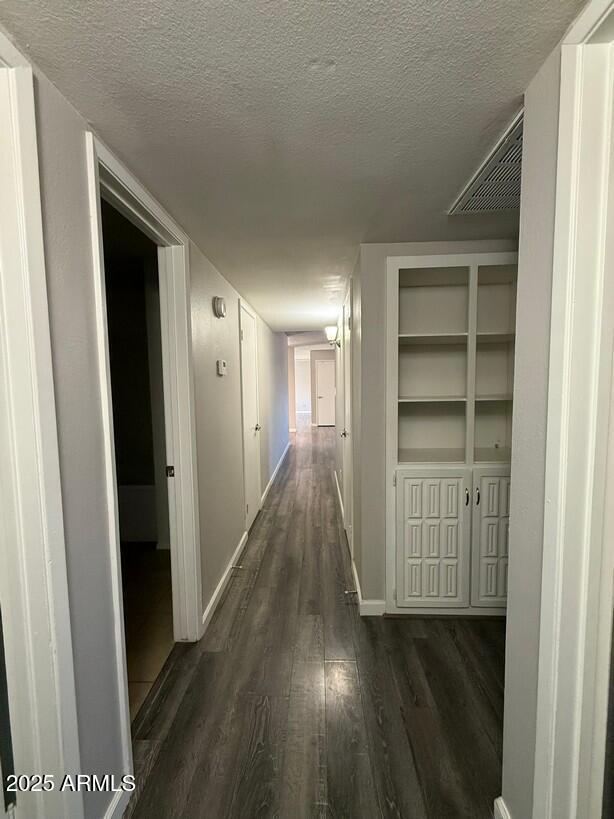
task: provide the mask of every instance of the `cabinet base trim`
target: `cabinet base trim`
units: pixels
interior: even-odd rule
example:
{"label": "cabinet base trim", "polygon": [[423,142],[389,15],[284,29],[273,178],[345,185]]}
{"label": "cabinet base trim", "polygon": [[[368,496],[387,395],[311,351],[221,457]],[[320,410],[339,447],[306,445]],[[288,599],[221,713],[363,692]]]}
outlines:
{"label": "cabinet base trim", "polygon": [[450,607],[420,606],[402,607],[388,603],[385,609],[385,614],[404,615],[437,616],[436,617],[446,616],[467,617],[506,617],[506,609],[501,607]]}
{"label": "cabinet base trim", "polygon": [[364,599],[362,595],[360,583],[355,563],[352,559],[352,573],[358,601],[359,613],[362,616],[382,616],[386,610],[386,604],[385,600],[375,599]]}

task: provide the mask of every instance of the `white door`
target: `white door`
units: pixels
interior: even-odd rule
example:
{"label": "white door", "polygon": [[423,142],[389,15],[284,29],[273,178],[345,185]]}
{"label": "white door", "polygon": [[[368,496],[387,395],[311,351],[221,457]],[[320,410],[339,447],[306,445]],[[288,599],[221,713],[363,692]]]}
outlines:
{"label": "white door", "polygon": [[258,397],[257,360],[257,329],[255,315],[241,302],[240,312],[241,358],[243,434],[244,454],[244,474],[246,530],[250,528],[260,508],[261,502],[260,459],[260,431]]}
{"label": "white door", "polygon": [[473,520],[472,533],[473,543],[472,566],[472,605],[505,607],[507,598],[508,550],[509,534],[510,466],[478,468],[473,469]]}
{"label": "white door", "polygon": [[330,360],[316,360],[316,400],[317,420],[316,422],[318,426],[335,426],[335,360]]}
{"label": "white door", "polygon": [[464,467],[417,470],[397,470],[397,522],[396,601],[398,606],[417,606],[456,607],[469,605],[469,568],[470,552],[469,545],[471,518],[469,504],[472,471]]}
{"label": "white door", "polygon": [[352,460],[352,420],[351,413],[352,391],[351,368],[351,297],[349,291],[343,307],[342,357],[343,363],[344,410],[343,447],[343,496],[344,522],[351,554],[353,555],[353,483]]}

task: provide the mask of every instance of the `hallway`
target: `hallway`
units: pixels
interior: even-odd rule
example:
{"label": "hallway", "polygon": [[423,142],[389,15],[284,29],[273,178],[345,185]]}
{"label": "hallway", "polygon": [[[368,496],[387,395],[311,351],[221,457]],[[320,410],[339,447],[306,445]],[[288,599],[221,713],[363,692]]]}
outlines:
{"label": "hallway", "polygon": [[472,818],[492,816],[493,800],[500,794],[501,745],[503,702],[504,620],[360,618],[353,598],[343,592],[354,587],[334,485],[334,430],[302,426],[251,532],[247,547],[207,633],[198,645],[177,645],[134,726],[135,769],[140,799],[131,803],[126,814],[141,818],[303,816]]}

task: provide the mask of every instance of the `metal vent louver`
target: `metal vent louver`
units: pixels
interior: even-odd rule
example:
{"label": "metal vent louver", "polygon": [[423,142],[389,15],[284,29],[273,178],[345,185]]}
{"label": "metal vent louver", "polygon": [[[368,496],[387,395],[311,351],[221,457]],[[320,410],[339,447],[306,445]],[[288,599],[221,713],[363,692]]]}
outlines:
{"label": "metal vent louver", "polygon": [[520,206],[521,172],[522,166],[523,111],[514,120],[502,138],[450,209],[449,214],[489,212],[518,210]]}

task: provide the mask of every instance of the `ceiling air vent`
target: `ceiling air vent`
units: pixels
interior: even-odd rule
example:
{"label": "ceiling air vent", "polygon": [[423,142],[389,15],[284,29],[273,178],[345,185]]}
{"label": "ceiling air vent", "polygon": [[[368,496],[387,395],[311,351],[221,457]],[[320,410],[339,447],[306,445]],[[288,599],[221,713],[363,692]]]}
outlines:
{"label": "ceiling air vent", "polygon": [[521,174],[522,166],[523,112],[520,112],[511,124],[500,141],[449,210],[449,214],[476,213],[519,210],[520,204]]}

